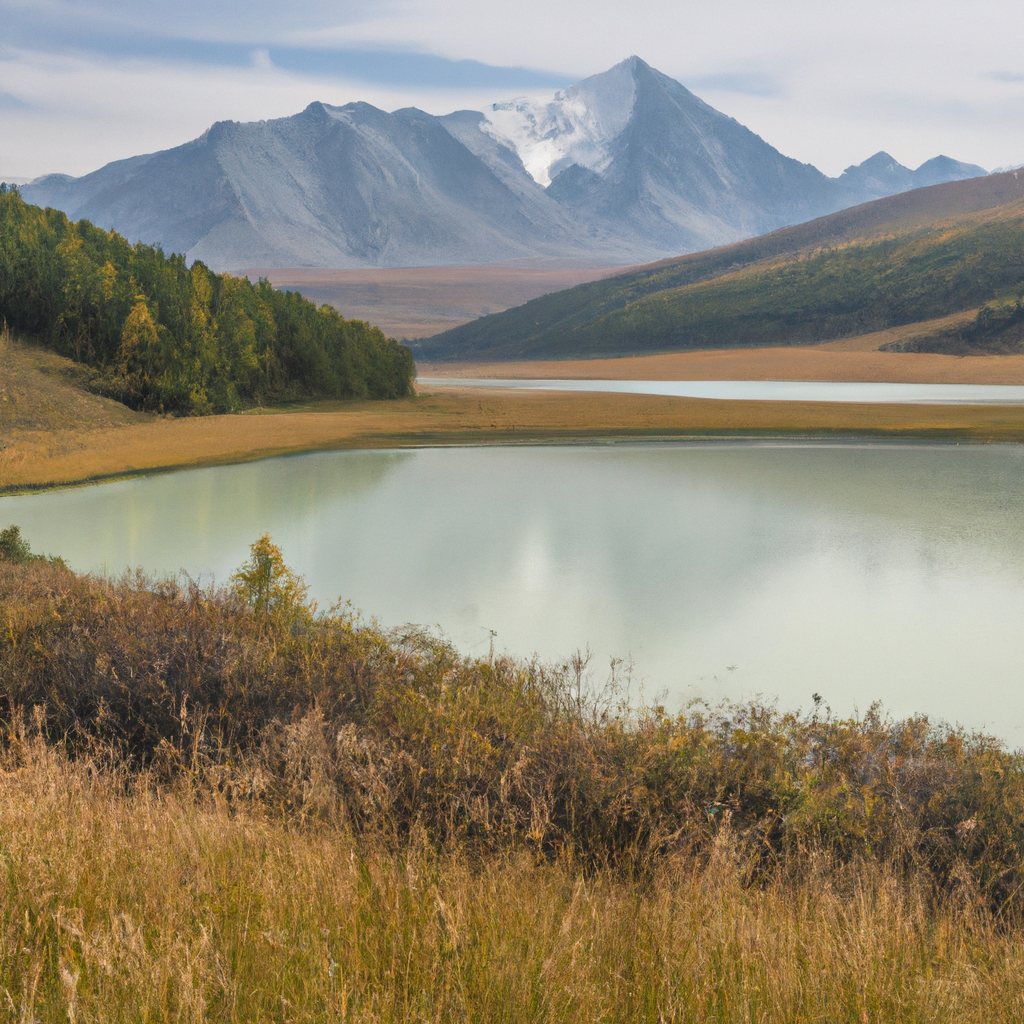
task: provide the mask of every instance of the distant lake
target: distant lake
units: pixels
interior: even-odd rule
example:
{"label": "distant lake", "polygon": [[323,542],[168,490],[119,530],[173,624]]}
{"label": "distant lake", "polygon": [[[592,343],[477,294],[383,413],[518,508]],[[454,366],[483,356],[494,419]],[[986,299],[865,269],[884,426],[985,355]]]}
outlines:
{"label": "distant lake", "polygon": [[975,404],[1024,405],[1024,385],[934,384],[873,382],[692,380],[684,381],[543,379],[455,378],[420,377],[416,382],[427,387],[443,386],[523,390],[622,393],[723,400],[909,404]]}
{"label": "distant lake", "polygon": [[494,629],[496,650],[555,659],[590,645],[595,679],[603,679],[612,656],[630,660],[647,697],[663,693],[674,708],[691,698],[768,696],[787,708],[807,707],[815,691],[844,715],[880,699],[896,715],[924,712],[993,731],[1015,745],[1024,745],[1024,446],[878,443],[742,443],[726,441],[329,452],[143,477],[91,487],[0,499],[0,526],[18,523],[36,551],[61,554],[78,570],[118,572],[129,565],[225,581],[260,534],[270,532],[292,566],[305,575],[322,607],[342,597],[388,626],[411,622],[439,626],[464,652],[485,655]]}

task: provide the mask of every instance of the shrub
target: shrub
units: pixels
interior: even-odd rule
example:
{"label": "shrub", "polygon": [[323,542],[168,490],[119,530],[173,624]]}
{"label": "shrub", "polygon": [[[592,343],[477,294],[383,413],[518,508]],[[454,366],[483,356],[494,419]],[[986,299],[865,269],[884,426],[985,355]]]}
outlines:
{"label": "shrub", "polygon": [[48,562],[0,565],[0,714],[12,738],[34,712],[42,735],[74,756],[104,756],[162,780],[188,776],[233,805],[254,805],[305,818],[326,818],[393,844],[419,834],[440,849],[531,850],[539,856],[642,873],[674,852],[700,856],[730,835],[756,878],[790,870],[821,853],[841,864],[869,858],[930,880],[937,892],[970,892],[994,911],[1017,913],[1024,889],[1024,764],[992,739],[916,718],[893,722],[876,707],[861,719],[842,719],[818,708],[802,716],[757,703],[692,708],[674,715],[659,707],[629,708],[615,691],[591,686],[584,657],[560,665],[460,656],[449,644],[418,631],[387,632],[334,611],[316,616],[269,538],[263,537],[230,591],[203,589],[191,582],[132,575],[113,581],[78,575]]}
{"label": "shrub", "polygon": [[34,560],[28,542],[21,536],[20,529],[16,524],[0,531],[0,558],[12,562],[23,564]]}

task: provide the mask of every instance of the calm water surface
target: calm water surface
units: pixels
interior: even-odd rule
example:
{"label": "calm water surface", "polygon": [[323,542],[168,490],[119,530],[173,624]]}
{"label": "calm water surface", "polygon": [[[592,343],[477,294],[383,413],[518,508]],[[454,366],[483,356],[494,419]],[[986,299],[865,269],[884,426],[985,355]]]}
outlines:
{"label": "calm water surface", "polygon": [[648,697],[663,692],[673,706],[689,698],[769,696],[786,708],[807,707],[815,690],[843,714],[881,699],[894,714],[921,712],[993,731],[1015,745],[1024,745],[1024,448],[1013,446],[718,443],[704,443],[317,453],[230,467],[193,470],[47,494],[0,499],[0,525],[19,524],[35,550],[63,554],[75,569],[116,572],[130,565],[226,580],[258,535],[269,531],[324,606],[341,596],[385,624],[436,624],[465,651],[486,654],[492,628],[499,649],[557,659],[590,645],[595,676],[603,679],[611,656],[629,660]]}
{"label": "calm water surface", "polygon": [[750,381],[721,380],[717,381],[575,380],[543,380],[484,378],[439,378],[421,377],[416,381],[423,386],[444,386],[522,390],[624,393],[725,400],[909,404],[977,404],[1024,405],[1024,386],[1006,385],[892,383],[886,382]]}

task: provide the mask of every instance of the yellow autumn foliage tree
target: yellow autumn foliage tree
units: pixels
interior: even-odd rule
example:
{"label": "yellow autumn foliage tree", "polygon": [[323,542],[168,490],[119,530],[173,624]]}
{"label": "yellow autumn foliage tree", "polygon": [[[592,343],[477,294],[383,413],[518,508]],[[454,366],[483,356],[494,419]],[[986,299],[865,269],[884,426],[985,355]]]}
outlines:
{"label": "yellow autumn foliage tree", "polygon": [[237,598],[257,615],[276,620],[288,627],[311,620],[316,610],[316,603],[308,599],[308,587],[302,577],[298,576],[285,564],[281,551],[272,541],[269,534],[265,534],[250,546],[250,557],[231,578],[231,587]]}

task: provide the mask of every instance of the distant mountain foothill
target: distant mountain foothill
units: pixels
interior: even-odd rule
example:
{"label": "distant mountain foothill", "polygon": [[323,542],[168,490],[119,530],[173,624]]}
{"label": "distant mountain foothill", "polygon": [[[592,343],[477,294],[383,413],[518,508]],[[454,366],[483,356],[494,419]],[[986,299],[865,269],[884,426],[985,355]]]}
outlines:
{"label": "distant mountain foothill", "polygon": [[334,106],[316,102],[292,117],[250,123],[218,122],[196,140],[163,152],[117,161],[80,178],[52,173],[20,188],[24,199],[162,248],[221,271],[254,267],[377,267],[462,265],[550,257],[611,266],[643,262],[724,245],[910,189],[984,175],[982,168],[940,156],[911,171],[883,152],[833,178],[783,155],[747,128],[705,103],[679,83],[633,57],[556,95],[548,103],[516,100],[436,117],[412,107],[388,113],[363,102]]}
{"label": "distant mountain foothill", "polygon": [[[1019,352],[1024,344],[1024,172],[1013,171],[926,187],[880,199],[809,222],[708,251],[668,259],[537,298],[515,308],[479,318],[419,342],[415,347],[417,358],[485,360],[579,358],[696,349],[817,343],[918,324],[913,338],[895,344],[900,350],[956,353]],[[937,322],[954,315],[957,323]]]}

